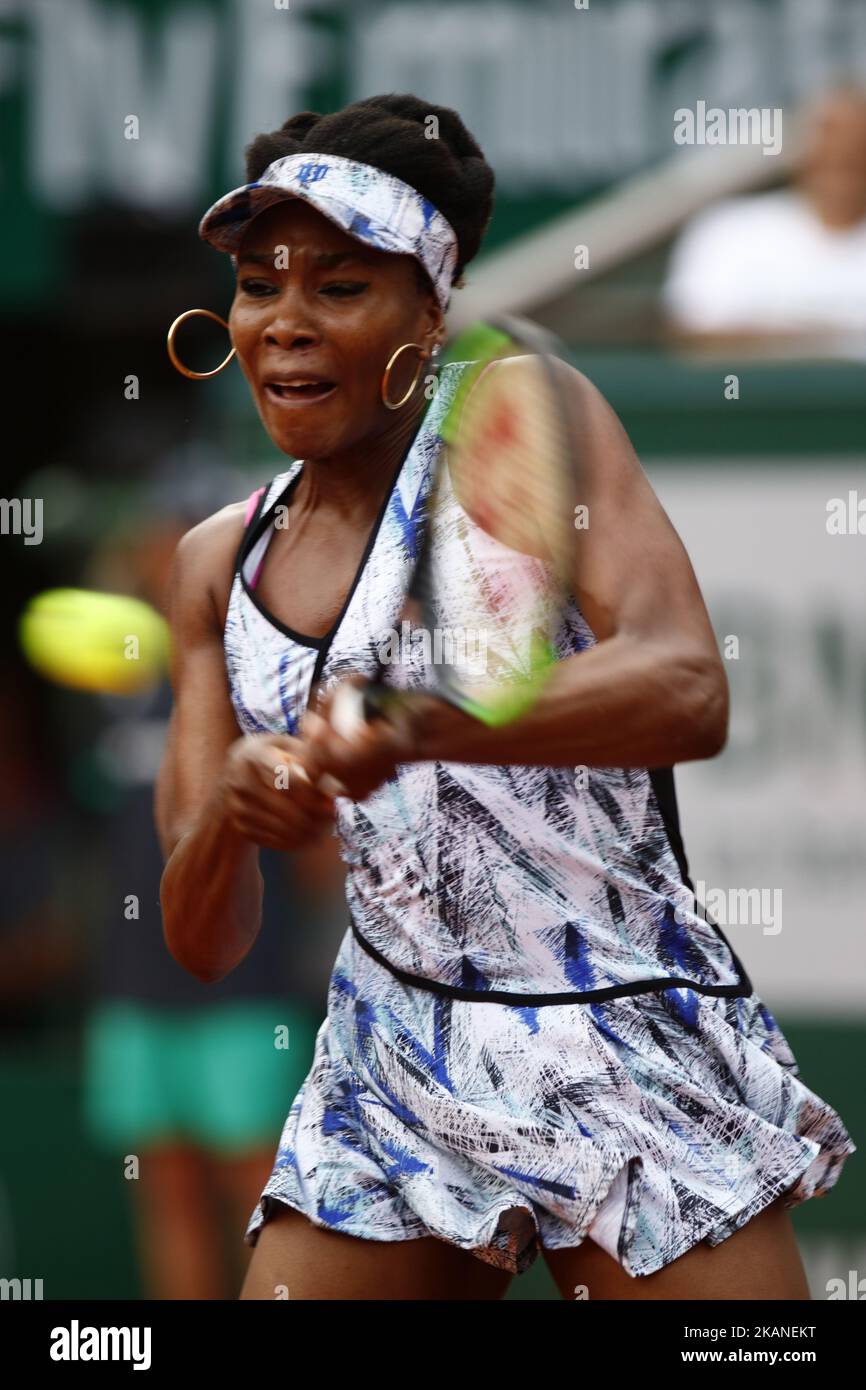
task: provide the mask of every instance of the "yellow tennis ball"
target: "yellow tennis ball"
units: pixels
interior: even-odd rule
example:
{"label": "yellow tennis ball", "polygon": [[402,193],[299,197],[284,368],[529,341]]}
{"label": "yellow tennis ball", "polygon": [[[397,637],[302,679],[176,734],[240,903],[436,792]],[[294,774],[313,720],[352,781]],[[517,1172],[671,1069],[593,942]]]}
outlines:
{"label": "yellow tennis ball", "polygon": [[28,661],[42,676],[61,685],[87,691],[131,695],[157,683],[167,669],[171,633],[164,618],[149,604],[128,596],[71,588],[56,588],[32,597],[19,619],[19,642]]}

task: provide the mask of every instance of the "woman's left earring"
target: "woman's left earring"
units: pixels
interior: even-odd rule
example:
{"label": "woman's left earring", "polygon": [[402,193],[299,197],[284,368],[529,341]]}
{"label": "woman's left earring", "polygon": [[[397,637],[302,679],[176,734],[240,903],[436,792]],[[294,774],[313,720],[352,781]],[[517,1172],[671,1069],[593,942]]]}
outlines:
{"label": "woman's left earring", "polygon": [[175,350],[174,340],[177,329],[186,319],[198,315],[207,317],[219,323],[229,331],[229,324],[217,314],[207,309],[191,309],[184,312],[176,318],[169,328],[167,336],[167,349],[169,357],[174,367],[185,376],[195,379],[203,379],[213,377],[223,370],[237,353],[234,346],[220,365],[211,371],[201,372],[194,371],[185,366],[178,357]]}

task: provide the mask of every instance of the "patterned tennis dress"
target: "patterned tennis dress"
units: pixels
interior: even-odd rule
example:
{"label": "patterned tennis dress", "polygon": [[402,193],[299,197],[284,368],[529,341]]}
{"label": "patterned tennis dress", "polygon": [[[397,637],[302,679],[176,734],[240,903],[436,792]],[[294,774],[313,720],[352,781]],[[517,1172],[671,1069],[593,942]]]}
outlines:
{"label": "patterned tennis dress", "polygon": [[[277,1202],[296,1208],[318,1225],[377,1242],[434,1235],[499,1268],[520,1273],[546,1248],[577,1247],[588,1234],[634,1277],[652,1274],[704,1239],[717,1245],[784,1192],[789,1207],[829,1191],[854,1145],[836,1112],[804,1084],[790,1047],[719,927],[699,911],[683,851],[671,769],[569,768],[408,763],[363,802],[338,799],[337,832],[347,869],[347,927],[334,964],[312,1066],[287,1116],[271,1174],[244,1236],[251,1245]],[[303,466],[299,460],[251,497],[225,624],[225,653],[234,710],[244,732],[295,732],[314,681],[328,688],[352,672],[373,672],[376,649],[396,624],[440,438],[437,429],[466,363],[444,366],[438,388],[379,513],[344,608],[327,636],[317,639],[287,629],[262,604],[255,589],[279,508],[289,503]],[[502,546],[473,524],[452,494],[434,533],[433,555],[450,605],[458,604],[468,576],[496,587],[497,600],[519,621],[521,595],[547,580],[543,563]],[[563,657],[594,646],[594,636],[574,603],[564,617],[556,646]],[[413,685],[412,642],[404,680]]]}

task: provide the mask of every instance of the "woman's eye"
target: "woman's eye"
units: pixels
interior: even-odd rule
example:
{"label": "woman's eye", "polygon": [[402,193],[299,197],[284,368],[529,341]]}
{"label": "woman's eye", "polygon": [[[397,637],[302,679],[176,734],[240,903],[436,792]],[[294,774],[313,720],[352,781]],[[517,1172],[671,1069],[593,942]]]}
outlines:
{"label": "woman's eye", "polygon": [[270,282],[261,280],[247,279],[240,281],[240,286],[244,293],[257,297],[261,297],[270,293],[275,292],[275,288]]}
{"label": "woman's eye", "polygon": [[322,292],[337,297],[349,297],[362,293],[368,286],[368,282],[332,282],[322,287]]}
{"label": "woman's eye", "polygon": [[[321,292],[331,297],[339,298],[356,296],[368,288],[369,282],[332,282],[321,287]],[[280,292],[279,288],[270,281],[259,279],[244,279],[238,282],[240,289],[246,294],[252,297],[269,297]]]}

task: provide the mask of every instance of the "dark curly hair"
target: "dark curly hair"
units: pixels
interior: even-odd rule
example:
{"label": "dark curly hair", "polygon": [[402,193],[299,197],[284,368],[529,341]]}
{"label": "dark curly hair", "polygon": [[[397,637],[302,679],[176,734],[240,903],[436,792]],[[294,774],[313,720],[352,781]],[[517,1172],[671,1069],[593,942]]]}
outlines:
{"label": "dark curly hair", "polygon": [[[492,214],[494,174],[477,143],[454,109],[429,103],[409,93],[388,93],[361,99],[331,114],[303,111],[289,118],[279,130],[257,135],[245,150],[247,182],[257,180],[272,161],[301,151],[337,155],[372,165],[403,180],[424,195],[452,225],[458,240],[458,255],[452,282],[458,288],[463,282],[463,270],[477,253]],[[438,118],[438,138],[428,138],[423,127],[430,116]],[[420,284],[430,289],[430,281],[422,266],[416,261]]]}

